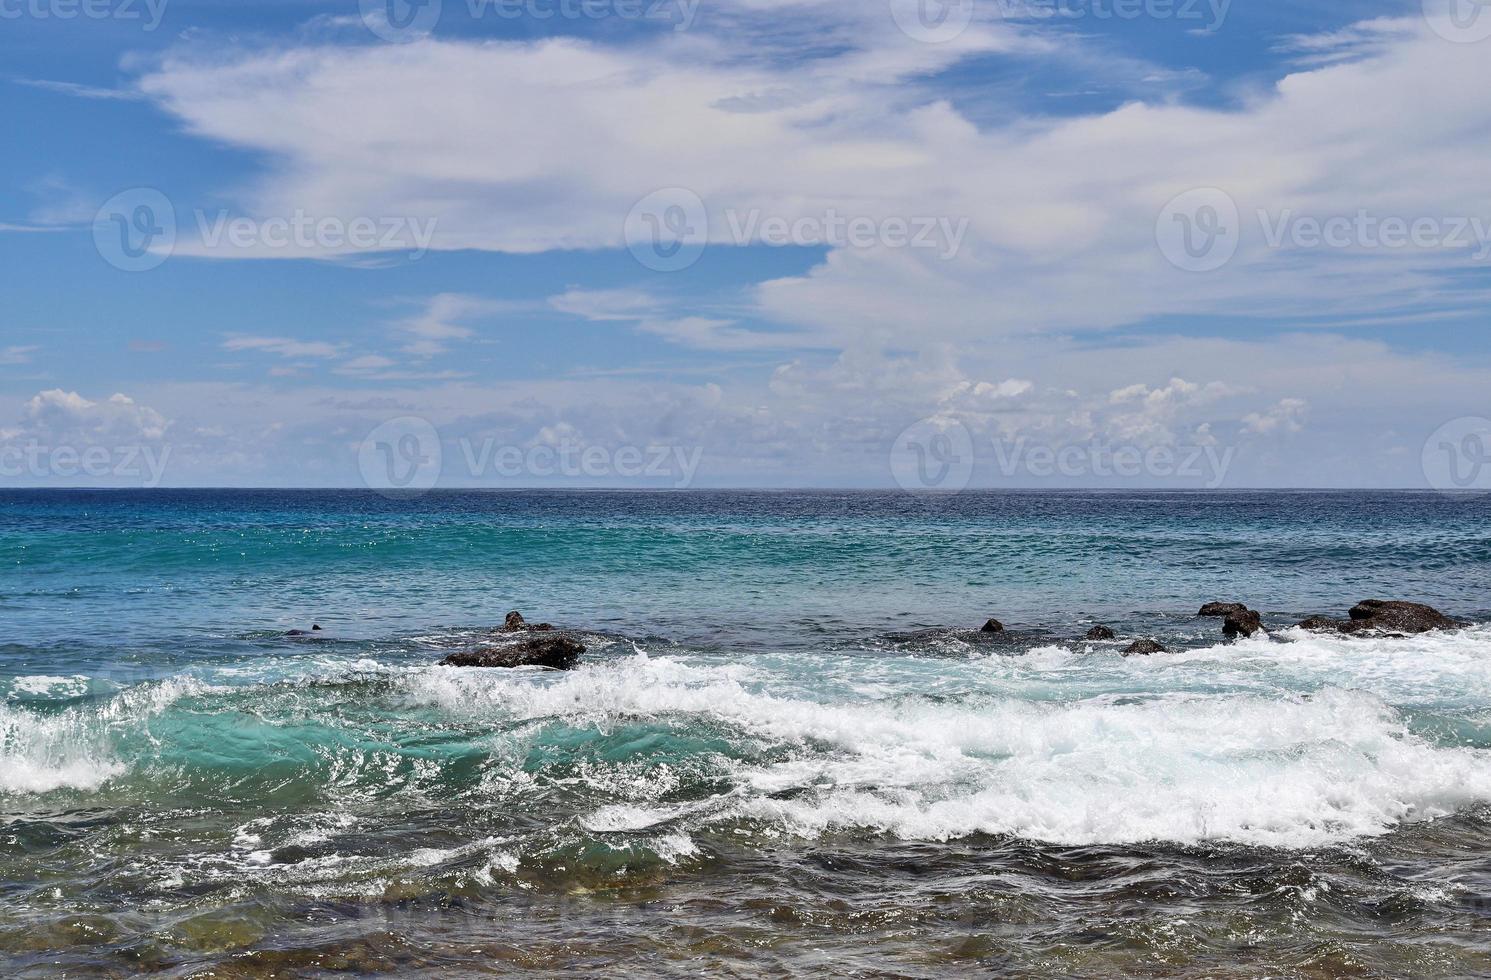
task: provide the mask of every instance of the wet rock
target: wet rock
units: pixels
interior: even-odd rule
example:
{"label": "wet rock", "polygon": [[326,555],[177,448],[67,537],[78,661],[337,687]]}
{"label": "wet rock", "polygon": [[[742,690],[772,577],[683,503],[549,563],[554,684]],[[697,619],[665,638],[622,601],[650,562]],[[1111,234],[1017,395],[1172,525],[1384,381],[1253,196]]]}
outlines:
{"label": "wet rock", "polygon": [[1138,655],[1148,656],[1154,654],[1168,652],[1166,647],[1151,639],[1143,639],[1134,642],[1121,653],[1126,657]]}
{"label": "wet rock", "polygon": [[1233,612],[1226,616],[1223,625],[1223,634],[1229,638],[1250,637],[1261,632],[1265,632],[1260,613],[1254,610],[1244,609],[1239,612]]}
{"label": "wet rock", "polygon": [[322,628],[318,624],[313,624],[310,630],[292,629],[283,634],[287,637],[301,637],[299,638],[309,637],[318,632],[322,632]]}
{"label": "wet rock", "polygon": [[1104,625],[1098,625],[1091,628],[1085,635],[1085,640],[1094,641],[1112,640],[1116,639],[1116,635],[1112,629]]}
{"label": "wet rock", "polygon": [[554,627],[550,623],[528,624],[519,611],[511,611],[505,618],[504,624],[498,632],[510,633],[527,631],[534,632],[544,632],[553,631]]}
{"label": "wet rock", "polygon": [[1005,629],[1004,625],[996,619],[990,618],[984,625],[979,632],[987,634],[1003,633]]}
{"label": "wet rock", "polygon": [[508,646],[479,648],[450,655],[439,663],[443,666],[496,668],[514,668],[528,666],[538,666],[558,670],[570,670],[576,666],[581,655],[586,652],[586,646],[563,635],[525,640]]}
{"label": "wet rock", "polygon": [[1249,612],[1247,606],[1240,603],[1212,602],[1203,606],[1197,614],[1202,617],[1226,617],[1231,615]]}
{"label": "wet rock", "polygon": [[1415,634],[1444,629],[1454,629],[1457,623],[1428,605],[1401,601],[1365,600],[1348,611],[1349,619],[1341,620],[1318,616],[1309,618],[1298,624],[1301,628],[1313,631],[1352,634],[1371,632],[1406,634]]}

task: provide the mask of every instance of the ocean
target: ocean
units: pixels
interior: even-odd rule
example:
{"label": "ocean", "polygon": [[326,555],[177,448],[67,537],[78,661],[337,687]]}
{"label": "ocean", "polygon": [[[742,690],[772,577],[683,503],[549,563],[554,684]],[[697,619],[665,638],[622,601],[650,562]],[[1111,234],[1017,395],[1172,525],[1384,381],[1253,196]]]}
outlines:
{"label": "ocean", "polygon": [[[0,976],[447,976],[565,972],[580,976],[1487,976],[1491,962],[1491,497],[1418,493],[971,492],[947,497],[873,492],[435,492],[410,500],[352,491],[17,491],[0,494]],[[574,672],[447,668],[441,657],[483,643],[511,609],[569,632],[589,648]],[[1308,614],[1336,615],[1367,597],[1426,602],[1467,623],[1463,629],[1406,637],[1338,637],[1290,628]],[[1230,642],[1197,608],[1217,599],[1260,609],[1271,635]],[[1122,657],[1135,638],[1156,638],[1169,653]],[[1117,641],[1084,641],[1093,624],[1110,625]],[[1006,633],[976,632],[992,616]]]}

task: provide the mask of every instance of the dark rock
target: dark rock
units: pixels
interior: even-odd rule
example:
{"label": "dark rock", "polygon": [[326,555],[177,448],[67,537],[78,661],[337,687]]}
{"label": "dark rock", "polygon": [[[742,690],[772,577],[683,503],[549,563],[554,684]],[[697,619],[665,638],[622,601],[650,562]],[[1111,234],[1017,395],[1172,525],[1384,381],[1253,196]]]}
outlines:
{"label": "dark rock", "polygon": [[1348,615],[1353,622],[1367,622],[1368,628],[1408,633],[1422,633],[1434,630],[1455,628],[1455,622],[1437,610],[1427,605],[1400,601],[1366,600],[1349,610]]}
{"label": "dark rock", "polygon": [[1231,638],[1242,637],[1250,637],[1260,632],[1265,632],[1261,619],[1261,615],[1257,611],[1244,609],[1243,611],[1229,614],[1224,620],[1223,629],[1224,635]]}
{"label": "dark rock", "polygon": [[313,624],[311,628],[313,632],[323,631],[321,627],[317,624]]}
{"label": "dark rock", "polygon": [[507,614],[503,626],[497,631],[505,633],[511,633],[527,631],[532,632],[549,632],[555,629],[550,623],[528,624],[521,613],[516,610]]}
{"label": "dark rock", "polygon": [[991,618],[985,623],[979,632],[989,634],[1005,632],[1005,626],[997,620]]}
{"label": "dark rock", "polygon": [[1430,606],[1402,601],[1365,600],[1351,609],[1347,621],[1318,616],[1309,618],[1298,624],[1301,628],[1313,631],[1352,634],[1372,632],[1406,634],[1414,634],[1443,629],[1453,629],[1458,624]]}
{"label": "dark rock", "polygon": [[1106,626],[1102,625],[1091,627],[1084,638],[1090,641],[1112,640],[1116,639],[1116,635],[1113,630]]}
{"label": "dark rock", "polygon": [[1149,655],[1168,652],[1164,646],[1151,639],[1142,639],[1134,642],[1122,652],[1124,657],[1139,655]]}
{"label": "dark rock", "polygon": [[513,668],[527,666],[540,666],[557,670],[569,670],[576,666],[580,657],[586,650],[584,645],[568,637],[555,636],[526,640],[504,647],[485,647],[450,655],[439,663],[443,666],[497,668]]}
{"label": "dark rock", "polygon": [[1236,614],[1245,613],[1249,610],[1246,605],[1239,603],[1212,602],[1205,605],[1200,609],[1198,616],[1205,617],[1225,617]]}

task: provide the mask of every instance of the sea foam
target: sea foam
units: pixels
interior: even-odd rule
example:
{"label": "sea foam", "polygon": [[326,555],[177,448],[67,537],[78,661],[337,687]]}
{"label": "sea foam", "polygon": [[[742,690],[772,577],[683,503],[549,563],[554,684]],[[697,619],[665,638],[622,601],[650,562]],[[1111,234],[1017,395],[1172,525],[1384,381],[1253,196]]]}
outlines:
{"label": "sea foam", "polygon": [[[1373,690],[1323,682],[1334,672],[1346,682],[1376,678],[1388,689],[1411,687],[1406,668],[1433,640],[1379,641],[1357,646],[1305,639],[1267,648],[1281,658],[1281,676],[1318,681],[1310,690],[1271,687],[1248,662],[1268,652],[1236,644],[1188,654],[1191,689],[1088,693],[1050,701],[1000,694],[1001,682],[968,685],[967,696],[903,696],[863,701],[815,700],[800,680],[773,682],[748,669],[640,656],[559,676],[440,671],[412,673],[405,682],[410,694],[463,718],[550,723],[605,731],[623,721],[727,732],[734,751],[715,764],[734,788],[729,805],[702,812],[634,804],[597,811],[583,824],[599,831],[657,826],[672,818],[687,827],[743,818],[803,836],[868,830],[910,840],[944,840],[976,834],[1006,834],[1060,844],[1221,841],[1286,848],[1309,848],[1387,833],[1403,823],[1434,819],[1491,799],[1491,751],[1435,743],[1410,731],[1399,711]],[[1440,667],[1446,682],[1460,682],[1479,665],[1459,650]],[[1156,658],[1107,668],[1119,672],[1181,671],[1186,662]],[[1411,651],[1368,660],[1394,641]],[[1486,636],[1446,641],[1486,650]],[[826,658],[811,666],[828,672],[845,667]],[[1069,671],[1068,658],[1050,658],[1045,666]]]}

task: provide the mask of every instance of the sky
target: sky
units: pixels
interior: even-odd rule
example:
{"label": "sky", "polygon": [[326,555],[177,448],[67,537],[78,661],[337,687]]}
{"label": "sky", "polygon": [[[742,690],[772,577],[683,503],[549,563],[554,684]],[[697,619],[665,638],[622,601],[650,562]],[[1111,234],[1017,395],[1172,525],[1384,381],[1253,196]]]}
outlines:
{"label": "sky", "polygon": [[0,0],[0,162],[0,485],[368,487],[399,493],[438,487],[878,487],[949,492],[981,487],[1322,487],[1491,489],[1491,347],[1486,340],[1491,267],[1491,3],[1468,0],[420,0]]}

